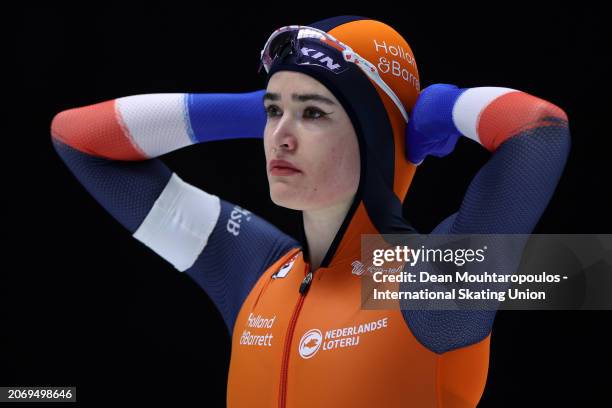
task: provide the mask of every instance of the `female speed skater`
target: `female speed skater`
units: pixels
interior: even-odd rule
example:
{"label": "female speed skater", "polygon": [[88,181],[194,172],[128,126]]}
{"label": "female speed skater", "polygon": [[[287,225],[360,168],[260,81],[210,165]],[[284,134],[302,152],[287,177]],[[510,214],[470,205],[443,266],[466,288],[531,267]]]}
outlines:
{"label": "female speed skater", "polygon": [[[471,139],[492,153],[471,181],[459,209],[430,232],[440,234],[530,234],[554,193],[569,153],[570,141],[567,114],[554,104],[516,89],[497,87],[460,88],[449,84],[434,84],[421,91],[416,61],[408,42],[388,24],[362,16],[336,16],[305,26],[285,26],[273,32],[262,50],[260,68],[266,68],[265,90],[235,94],[178,93],[132,95],[57,113],[51,122],[52,145],[72,173],[103,207],[135,237],[201,286],[221,313],[233,340],[226,396],[228,407],[475,407],[482,396],[487,377],[491,329],[496,311],[362,310],[359,277],[352,273],[352,262],[360,258],[360,235],[417,233],[402,216],[402,205],[417,167],[427,155],[444,156],[452,151],[460,135]],[[197,143],[240,138],[263,138],[270,194],[274,204],[301,211],[300,237],[292,238],[255,214],[183,181],[157,157]]]}

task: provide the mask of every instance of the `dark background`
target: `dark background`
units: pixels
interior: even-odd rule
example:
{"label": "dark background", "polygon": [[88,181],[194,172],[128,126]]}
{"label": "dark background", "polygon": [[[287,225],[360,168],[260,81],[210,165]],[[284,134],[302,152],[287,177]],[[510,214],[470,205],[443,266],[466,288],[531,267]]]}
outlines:
{"label": "dark background", "polygon": [[[451,83],[460,87],[501,86],[522,90],[558,105],[568,114],[573,144],[564,175],[535,233],[610,233],[609,117],[611,105],[602,87],[609,79],[610,33],[604,11],[582,3],[526,7],[511,3],[489,3],[489,9],[450,8],[431,2],[432,6],[377,4],[364,8],[334,8],[327,4],[268,2],[250,10],[228,2],[224,10],[167,3],[163,5],[65,7],[30,8],[6,17],[17,24],[9,39],[15,47],[20,102],[7,122],[18,120],[18,132],[4,135],[10,144],[3,156],[5,204],[10,204],[5,216],[5,253],[1,276],[0,386],[77,386],[77,397],[82,404],[181,400],[195,406],[224,406],[231,343],[223,320],[206,294],[191,280],[132,237],[81,186],[53,150],[49,130],[52,117],[62,110],[135,94],[188,92],[195,93],[248,92],[263,88],[263,77],[257,73],[259,53],[271,31],[286,24],[308,24],[333,15],[356,14],[382,20],[402,33],[412,47],[419,69],[422,88],[435,83]],[[612,361],[609,311],[500,311],[493,327],[489,376],[481,407],[609,405]],[[164,161],[186,181],[261,215],[289,234],[296,234],[296,212],[276,207],[269,199],[263,151],[260,140],[239,140],[196,145],[163,156]],[[429,158],[418,169],[405,205],[405,215],[419,231],[427,232],[458,207],[470,179],[489,157],[489,152],[463,137],[452,155],[442,159]]]}

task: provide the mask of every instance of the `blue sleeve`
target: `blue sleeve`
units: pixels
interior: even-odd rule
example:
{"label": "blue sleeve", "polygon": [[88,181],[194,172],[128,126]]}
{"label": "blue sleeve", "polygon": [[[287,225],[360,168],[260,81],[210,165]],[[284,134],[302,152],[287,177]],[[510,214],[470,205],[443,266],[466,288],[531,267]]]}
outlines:
{"label": "blue sleeve", "polygon": [[245,93],[219,93],[215,94],[209,93],[191,93],[186,95],[187,110],[189,117],[190,132],[192,140],[196,143],[211,141],[236,139],[237,137],[262,139],[267,118],[263,105],[263,96],[266,90],[262,89],[256,91]]}
{"label": "blue sleeve", "polygon": [[[511,137],[499,146],[487,163],[478,171],[468,188],[459,210],[445,219],[433,230],[431,234],[531,234],[550,200],[564,169],[570,147],[570,134],[567,126],[543,126]],[[440,353],[473,344],[483,339],[491,332],[496,310],[447,311],[403,310],[404,318],[419,340],[431,350]]]}
{"label": "blue sleeve", "polygon": [[[243,302],[260,275],[282,255],[292,248],[299,246],[295,240],[261,218],[226,201],[220,200],[219,216],[204,248],[191,267],[184,271],[200,285],[211,298],[222,315],[231,335],[233,324]],[[73,148],[55,138],[52,138],[53,147],[75,177],[98,202],[133,235],[137,231],[168,184],[173,172],[158,158],[141,161],[123,161],[111,160],[87,154]],[[234,211],[238,211],[249,220],[241,224],[240,233],[235,235],[231,226],[228,232],[228,223]]]}

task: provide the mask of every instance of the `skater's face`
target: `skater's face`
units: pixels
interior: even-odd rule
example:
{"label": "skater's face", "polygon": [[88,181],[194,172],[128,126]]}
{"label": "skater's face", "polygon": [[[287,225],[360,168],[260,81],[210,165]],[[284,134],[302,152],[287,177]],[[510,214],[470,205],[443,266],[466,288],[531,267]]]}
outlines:
{"label": "skater's face", "polygon": [[[269,80],[264,99],[264,106],[267,113],[267,121],[264,132],[264,145],[271,198],[275,204],[297,210],[308,210],[325,208],[331,206],[351,202],[358,188],[360,173],[360,157],[357,137],[349,117],[337,99],[322,83],[303,73],[290,71],[278,71]],[[277,162],[274,160],[282,160],[289,163]]]}

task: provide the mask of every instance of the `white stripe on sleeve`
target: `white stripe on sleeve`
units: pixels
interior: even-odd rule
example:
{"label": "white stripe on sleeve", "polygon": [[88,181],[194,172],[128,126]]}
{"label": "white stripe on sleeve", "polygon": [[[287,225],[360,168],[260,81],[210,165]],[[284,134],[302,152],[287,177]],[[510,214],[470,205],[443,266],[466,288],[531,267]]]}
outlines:
{"label": "white stripe on sleeve", "polygon": [[146,245],[170,263],[178,270],[183,272],[192,266],[206,245],[219,217],[221,208],[219,198],[183,181],[177,174],[173,173],[166,186],[133,236]]}
{"label": "white stripe on sleeve", "polygon": [[461,134],[482,144],[477,132],[480,115],[485,108],[494,100],[501,96],[511,92],[516,92],[516,90],[510,88],[496,87],[475,87],[467,90],[461,94],[455,103],[452,114],[453,120],[455,125]]}
{"label": "white stripe on sleeve", "polygon": [[170,93],[162,94],[151,94],[133,95],[116,99],[116,107],[133,143],[137,145],[149,158],[157,157],[167,153],[192,144],[189,132],[189,124],[188,109],[185,102],[188,94],[182,93]]}

